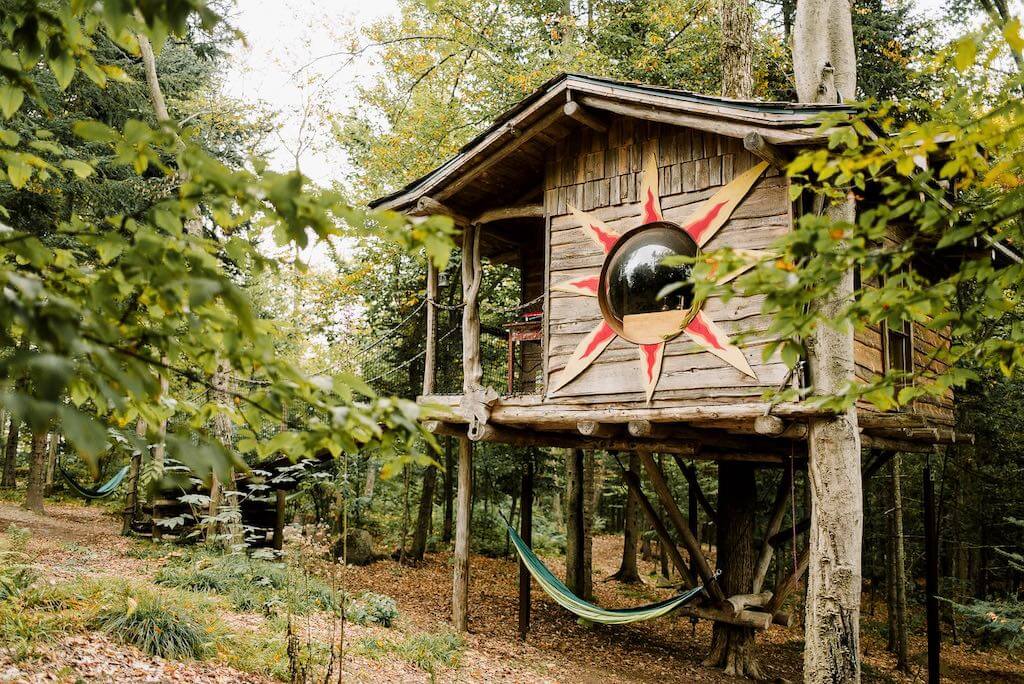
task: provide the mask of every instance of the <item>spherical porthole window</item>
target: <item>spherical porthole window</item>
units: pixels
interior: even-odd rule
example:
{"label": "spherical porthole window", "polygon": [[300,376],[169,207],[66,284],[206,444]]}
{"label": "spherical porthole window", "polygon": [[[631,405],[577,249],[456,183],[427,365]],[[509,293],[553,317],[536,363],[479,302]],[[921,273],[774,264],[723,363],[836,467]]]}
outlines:
{"label": "spherical porthole window", "polygon": [[[660,221],[641,226],[623,235],[608,254],[602,270],[598,293],[602,316],[619,335],[637,344],[652,344],[677,336],[689,322],[695,309],[692,279],[692,265],[666,265],[663,260],[671,256],[696,257],[699,249],[691,237],[675,223]],[[658,296],[667,285],[684,284],[662,298]]]}

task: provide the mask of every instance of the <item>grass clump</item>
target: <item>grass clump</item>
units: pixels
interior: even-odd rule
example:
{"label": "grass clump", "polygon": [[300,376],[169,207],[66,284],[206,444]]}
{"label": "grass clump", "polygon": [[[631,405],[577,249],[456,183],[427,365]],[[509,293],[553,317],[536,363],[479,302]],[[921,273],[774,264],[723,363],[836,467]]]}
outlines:
{"label": "grass clump", "polygon": [[460,662],[461,654],[465,644],[461,636],[451,630],[438,633],[423,632],[407,636],[398,642],[379,638],[365,637],[357,640],[353,649],[354,654],[378,660],[391,655],[396,656],[413,664],[433,676],[437,673],[438,668],[457,668]]}
{"label": "grass clump", "polygon": [[346,619],[356,624],[363,625],[378,625],[390,628],[399,616],[399,612],[394,599],[386,595],[369,592],[365,592],[357,599],[348,601],[345,610]]}
{"label": "grass clump", "polygon": [[207,552],[200,552],[192,555],[174,559],[160,571],[156,578],[157,584],[198,592],[215,593],[227,597],[234,609],[243,612],[260,612],[272,614],[288,607],[295,615],[335,609],[338,603],[333,590],[319,579],[303,575],[284,565],[238,555],[218,555]]}
{"label": "grass clump", "polygon": [[130,644],[151,655],[169,659],[201,659],[210,653],[211,647],[210,631],[194,616],[186,610],[175,605],[161,594],[144,590],[135,590],[113,598],[93,618],[91,626],[102,631],[123,642]]}

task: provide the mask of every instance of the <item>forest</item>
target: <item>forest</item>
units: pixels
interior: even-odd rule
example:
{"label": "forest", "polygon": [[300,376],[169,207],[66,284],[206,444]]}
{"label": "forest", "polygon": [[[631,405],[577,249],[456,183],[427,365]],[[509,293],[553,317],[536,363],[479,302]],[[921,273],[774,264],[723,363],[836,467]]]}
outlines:
{"label": "forest", "polygon": [[[1024,457],[1024,6],[1008,0],[398,0],[393,12],[322,31],[334,48],[288,70],[304,86],[300,126],[229,89],[231,55],[247,40],[233,18],[249,0],[0,0],[0,682],[655,681],[1024,681]],[[599,94],[618,88],[649,97],[644,131],[669,136],[657,153],[702,168],[692,146],[765,162],[760,189],[782,198],[787,225],[764,244],[757,264],[732,244],[665,260],[692,279],[658,291],[659,302],[681,287],[710,312],[737,311],[764,329],[725,336],[711,360],[737,345],[765,377],[741,399],[760,408],[745,422],[684,425],[576,418],[552,401],[546,429],[501,426],[499,407],[550,403],[549,357],[569,367],[587,325],[556,324],[570,347],[555,350],[547,329],[555,310],[554,241],[576,211],[545,179],[571,175],[551,159],[567,150],[605,163],[599,140],[641,130],[639,104],[599,110]],[[529,206],[542,250],[503,258],[510,245],[431,197],[395,211],[389,205],[500,134],[507,160],[461,178],[469,207]],[[672,98],[756,124],[806,114],[807,146],[708,131],[698,117],[670,120],[663,109]],[[570,74],[597,94],[561,98],[546,130],[511,123]],[[299,150],[322,149],[345,171],[332,183],[305,176]],[[625,625],[610,618],[675,599],[693,586],[696,603]],[[664,197],[688,182],[654,166],[666,216],[691,205]],[[764,225],[751,193],[721,233]],[[606,269],[578,235],[558,244],[582,266]],[[701,383],[666,352],[664,382]],[[673,408],[647,376],[645,415]],[[704,385],[692,416],[725,403]],[[583,209],[613,224],[598,195]],[[360,79],[344,80],[356,59],[373,65]],[[338,109],[327,93],[344,89],[352,104]],[[720,163],[704,185],[729,183]]]}

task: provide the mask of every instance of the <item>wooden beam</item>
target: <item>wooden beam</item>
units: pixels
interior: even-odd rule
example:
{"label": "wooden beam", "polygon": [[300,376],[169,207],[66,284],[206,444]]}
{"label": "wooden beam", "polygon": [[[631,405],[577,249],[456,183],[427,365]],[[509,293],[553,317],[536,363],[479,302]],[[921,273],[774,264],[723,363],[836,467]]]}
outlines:
{"label": "wooden beam", "polygon": [[[678,126],[693,128],[735,138],[742,138],[751,130],[751,124],[729,121],[706,114],[696,114],[669,111],[664,108],[620,101],[592,95],[583,95],[577,99],[582,104],[588,107],[614,113],[619,115]],[[787,129],[776,129],[769,132],[765,130],[766,139],[774,143],[806,143],[813,142],[813,135]]]}
{"label": "wooden beam", "polygon": [[706,428],[694,428],[682,425],[670,425],[654,423],[649,420],[630,420],[628,426],[630,434],[637,437],[649,437],[664,441],[676,439],[689,441],[700,445],[702,450],[709,450],[715,452],[751,452],[756,451],[772,453],[779,456],[792,454],[785,445],[772,438],[761,438],[754,436],[737,436],[721,430]]}
{"label": "wooden beam", "polygon": [[441,200],[449,198],[500,161],[521,147],[527,142],[556,122],[564,118],[564,112],[561,107],[545,115],[537,122],[515,135],[516,130],[509,130],[513,135],[513,139],[506,143],[497,151],[464,173],[436,194],[437,198]]}
{"label": "wooden beam", "polygon": [[470,525],[472,498],[472,466],[473,444],[467,437],[461,437],[459,441],[457,488],[456,533],[453,558],[453,580],[452,619],[455,629],[460,632],[467,632],[468,624],[469,557],[470,549]]}
{"label": "wooden beam", "polygon": [[697,606],[689,605],[676,610],[676,614],[749,628],[761,631],[767,630],[771,623],[773,617],[770,613],[750,610],[744,610],[734,614],[731,608],[723,608],[711,606]]}
{"label": "wooden beam", "polygon": [[871,448],[911,453],[933,453],[933,444],[906,440],[901,440],[867,434],[861,434],[861,446],[867,448]]}
{"label": "wooden beam", "polygon": [[577,430],[582,435],[592,437],[604,437],[606,438],[616,436],[620,431],[619,426],[612,424],[604,423],[600,423],[596,421],[579,421],[577,424]]}
{"label": "wooden beam", "polygon": [[765,535],[755,567],[753,586],[753,593],[760,592],[769,569],[774,552],[774,547],[770,542],[770,538],[778,533],[786,513],[792,483],[790,470],[784,469],[783,474],[771,511]]}
{"label": "wooden beam", "polygon": [[[833,415],[834,411],[798,402],[780,404],[773,406],[762,402],[721,405],[646,407],[631,407],[593,408],[586,406],[508,398],[498,402],[491,409],[495,422],[511,425],[524,425],[554,429],[574,429],[577,422],[581,420],[615,423],[627,423],[632,420],[646,419],[654,423],[682,423],[742,420],[752,421],[770,408],[774,415],[791,419]],[[441,396],[428,396],[419,398],[420,403],[434,404],[444,407],[447,402],[448,410],[443,418],[449,422],[467,422],[467,418],[458,408],[459,397]]]}
{"label": "wooden beam", "polygon": [[435,381],[436,367],[436,326],[437,316],[436,301],[438,294],[438,273],[437,268],[432,259],[427,257],[426,291],[427,302],[426,307],[426,323],[423,384],[423,395],[429,395],[433,393]]}
{"label": "wooden beam", "polygon": [[600,133],[607,133],[608,127],[603,118],[589,112],[578,103],[574,101],[570,101],[565,104],[563,108],[565,115]]}
{"label": "wooden beam", "polygon": [[[681,442],[664,442],[619,438],[592,437],[571,433],[549,432],[515,429],[496,425],[492,422],[483,427],[480,431],[479,441],[503,443],[513,446],[527,446],[573,448],[614,451],[630,451],[638,449],[647,449],[667,453],[680,453],[686,455],[695,455],[696,449],[694,445]],[[436,434],[462,437],[466,435],[465,425],[433,421],[427,421],[422,424],[427,431]]]}
{"label": "wooden beam", "polygon": [[749,132],[744,136],[743,141],[744,147],[754,155],[781,170],[785,170],[788,165],[790,158],[787,153],[771,143],[765,140],[761,134],[756,132]]}
{"label": "wooden beam", "polygon": [[690,566],[700,577],[707,591],[715,603],[720,603],[726,599],[718,584],[714,574],[702,552],[699,543],[690,531],[688,522],[678,507],[672,495],[662,470],[649,451],[640,451],[639,456],[654,489],[663,507],[690,556]]}
{"label": "wooden beam", "polygon": [[653,527],[661,542],[679,572],[684,584],[688,587],[692,587],[691,574],[679,551],[653,506],[643,491],[639,476],[628,469],[623,468],[623,475],[628,488],[632,490],[652,527]]}
{"label": "wooden beam", "polygon": [[414,208],[408,212],[410,215],[420,217],[420,216],[443,215],[452,218],[456,225],[463,226],[469,225],[469,220],[464,216],[454,211],[441,202],[433,198],[427,196],[423,196],[418,199]]}
{"label": "wooden beam", "polygon": [[726,599],[726,603],[730,604],[736,613],[740,613],[747,608],[763,608],[771,599],[774,594],[770,591],[757,592],[746,594],[740,594],[731,596]]}
{"label": "wooden beam", "polygon": [[502,220],[526,218],[543,218],[545,215],[545,210],[543,204],[529,204],[527,205],[513,206],[494,208],[481,213],[473,222],[477,224],[485,224]]}

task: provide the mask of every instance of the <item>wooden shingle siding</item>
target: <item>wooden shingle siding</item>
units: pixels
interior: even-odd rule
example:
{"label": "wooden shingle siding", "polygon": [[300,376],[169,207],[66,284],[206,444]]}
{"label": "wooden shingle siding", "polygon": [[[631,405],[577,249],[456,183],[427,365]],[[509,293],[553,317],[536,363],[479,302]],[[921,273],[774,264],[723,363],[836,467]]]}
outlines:
{"label": "wooden shingle siding", "polygon": [[[605,256],[580,230],[569,206],[588,211],[621,234],[639,224],[638,195],[640,191],[642,153],[657,146],[662,214],[668,220],[680,222],[733,177],[758,163],[739,141],[704,132],[615,117],[605,134],[582,128],[561,141],[552,151],[546,165],[545,206],[550,217],[549,286],[576,276],[599,273]],[[717,299],[707,302],[704,311],[729,334],[745,334],[739,343],[758,380],[751,379],[681,335],[667,344],[662,374],[651,406],[722,403],[759,399],[766,389],[779,387],[788,371],[778,358],[763,359],[771,319],[761,314],[761,298],[735,297],[726,302]],[[762,178],[707,248],[725,246],[764,250],[791,228],[787,180],[772,169]],[[554,404],[561,398],[574,403],[645,405],[637,346],[620,338],[614,341],[589,368],[549,399]],[[597,299],[553,290],[550,295],[547,348],[549,381],[562,370],[579,341],[601,321]]]}

